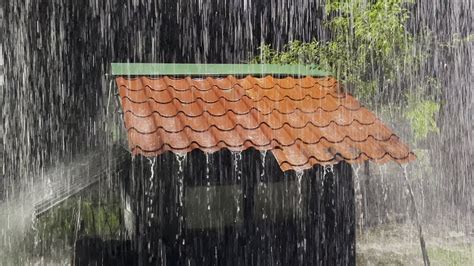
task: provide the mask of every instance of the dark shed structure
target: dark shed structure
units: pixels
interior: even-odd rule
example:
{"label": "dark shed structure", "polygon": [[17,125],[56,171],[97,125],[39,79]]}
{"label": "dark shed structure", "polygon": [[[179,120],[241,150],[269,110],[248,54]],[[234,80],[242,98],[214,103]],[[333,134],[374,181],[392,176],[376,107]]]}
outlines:
{"label": "dark shed structure", "polygon": [[401,164],[415,158],[413,154],[386,126],[349,94],[344,91],[336,80],[313,68],[301,66],[247,65],[116,64],[112,68],[116,78],[130,150],[133,155],[129,173],[123,180],[126,221],[140,264],[193,265],[355,265],[355,215],[352,170],[349,164],[372,160],[378,162],[396,161]]}

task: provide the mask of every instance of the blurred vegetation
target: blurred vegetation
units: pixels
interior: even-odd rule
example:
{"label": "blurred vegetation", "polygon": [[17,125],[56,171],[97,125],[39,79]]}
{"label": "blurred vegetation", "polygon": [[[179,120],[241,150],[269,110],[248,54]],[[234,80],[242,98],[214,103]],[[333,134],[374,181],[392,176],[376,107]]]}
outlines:
{"label": "blurred vegetation", "polygon": [[439,104],[433,101],[429,100],[413,100],[409,97],[409,108],[405,115],[408,119],[411,125],[412,129],[414,133],[414,138],[415,142],[419,140],[427,137],[430,132],[434,132],[438,133],[439,130],[434,119],[433,119],[439,111]]}
{"label": "blurred vegetation", "polygon": [[447,48],[454,48],[458,47],[463,44],[468,43],[474,42],[474,34],[470,34],[464,37],[460,36],[462,35],[458,33],[454,33],[453,36],[452,40],[438,44],[442,47]]}
{"label": "blurred vegetation", "polygon": [[119,198],[112,193],[108,196],[103,193],[98,193],[98,188],[94,188],[82,194],[68,199],[56,207],[51,209],[34,220],[33,226],[26,235],[25,240],[29,245],[28,250],[37,256],[61,259],[65,257],[65,252],[70,253],[76,239],[83,236],[99,237],[103,239],[120,239],[124,232],[124,228],[122,222],[121,203]]}
{"label": "blurred vegetation", "polygon": [[411,125],[415,142],[424,138],[431,132],[438,132],[436,120],[440,105],[438,98],[440,91],[432,77],[423,77],[422,85],[412,88],[410,83],[429,54],[416,45],[428,41],[430,35],[427,31],[421,36],[416,36],[407,32],[406,25],[409,15],[408,7],[414,1],[410,0],[326,0],[326,18],[324,22],[330,35],[329,39],[325,41],[314,40],[310,42],[292,41],[285,45],[282,50],[276,50],[267,44],[262,44],[259,49],[260,54],[251,61],[255,63],[288,64],[298,64],[313,65],[331,72],[334,76],[344,84],[346,90],[354,94],[365,104],[373,108],[378,105],[396,102],[405,112],[404,116]]}

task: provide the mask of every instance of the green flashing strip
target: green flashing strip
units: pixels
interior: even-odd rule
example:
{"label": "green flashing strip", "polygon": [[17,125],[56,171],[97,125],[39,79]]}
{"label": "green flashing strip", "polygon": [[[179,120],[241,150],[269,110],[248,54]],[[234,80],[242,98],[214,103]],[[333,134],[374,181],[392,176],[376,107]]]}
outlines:
{"label": "green flashing strip", "polygon": [[262,75],[269,74],[274,75],[307,76],[316,76],[320,77],[332,75],[328,72],[322,71],[313,66],[299,65],[256,64],[168,64],[146,63],[112,63],[112,75],[119,76],[125,75],[130,76],[155,75],[169,75],[204,76],[242,75]]}

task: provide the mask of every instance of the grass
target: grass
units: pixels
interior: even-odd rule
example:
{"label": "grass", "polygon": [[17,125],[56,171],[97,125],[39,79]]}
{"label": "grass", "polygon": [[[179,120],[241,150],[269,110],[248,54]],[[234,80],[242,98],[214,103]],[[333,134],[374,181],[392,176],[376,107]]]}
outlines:
{"label": "grass", "polygon": [[[384,225],[367,231],[358,235],[357,242],[357,265],[423,265],[420,247],[417,233],[414,227],[409,225]],[[437,230],[433,228],[428,228],[425,233],[425,237],[431,265],[474,265],[474,253],[473,236],[469,236],[461,233],[451,234],[446,230]]]}
{"label": "grass", "polygon": [[445,248],[436,247],[436,248],[429,249],[429,252],[432,257],[433,265],[474,265],[473,251],[473,247],[471,243],[471,245],[462,246],[456,246]]}

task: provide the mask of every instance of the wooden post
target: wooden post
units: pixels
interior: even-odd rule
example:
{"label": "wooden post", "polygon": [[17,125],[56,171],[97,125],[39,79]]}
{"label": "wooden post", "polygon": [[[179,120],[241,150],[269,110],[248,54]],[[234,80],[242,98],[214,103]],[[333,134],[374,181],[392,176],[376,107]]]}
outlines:
{"label": "wooden post", "polygon": [[417,225],[420,243],[423,258],[424,264],[425,266],[429,266],[430,264],[428,253],[427,253],[425,241],[423,235],[422,227],[414,195],[411,185],[410,181],[409,181],[407,172],[406,167],[407,166],[402,166],[403,170],[403,172],[406,183],[415,212],[415,217]]}

